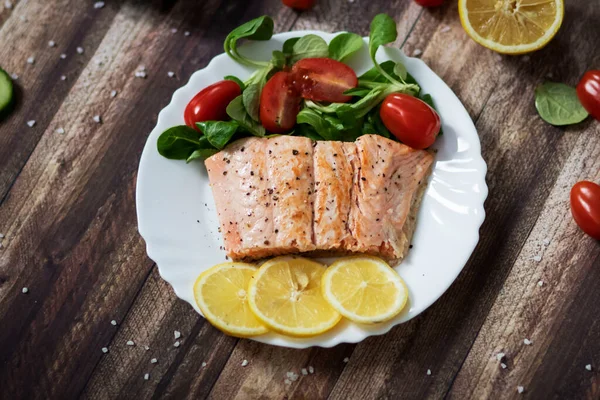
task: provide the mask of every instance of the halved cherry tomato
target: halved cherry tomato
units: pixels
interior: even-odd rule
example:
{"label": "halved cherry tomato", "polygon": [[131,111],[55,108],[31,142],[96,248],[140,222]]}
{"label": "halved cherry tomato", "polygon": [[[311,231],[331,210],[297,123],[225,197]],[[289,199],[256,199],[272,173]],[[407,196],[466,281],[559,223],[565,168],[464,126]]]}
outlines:
{"label": "halved cherry tomato", "polygon": [[578,97],[583,106],[595,119],[600,121],[600,70],[591,70],[586,72],[577,86],[577,91]]}
{"label": "halved cherry tomato", "polygon": [[423,101],[415,97],[405,94],[396,93],[388,95],[381,106],[380,115],[382,121],[387,128],[394,136],[405,144],[416,149],[424,149],[430,147],[434,142],[440,130],[441,124],[440,118],[436,111]]}
{"label": "halved cherry tomato", "polygon": [[306,58],[299,61],[293,66],[292,71],[294,75],[294,84],[302,97],[310,100],[343,103],[348,102],[353,97],[342,94],[346,91],[357,86],[358,80],[355,72],[350,67],[343,63],[329,58]]}
{"label": "halved cherry tomato", "polygon": [[186,125],[197,130],[196,122],[211,121],[219,121],[228,120],[229,118],[226,112],[227,107],[231,101],[241,94],[241,87],[236,83],[229,80],[223,80],[207,87],[194,96],[186,107],[184,114],[184,118]]}
{"label": "halved cherry tomato", "polygon": [[262,91],[260,101],[260,116],[261,122],[267,131],[274,133],[284,133],[292,129],[296,122],[296,118],[300,110],[300,105],[301,99],[294,88],[292,76],[289,72],[277,72],[267,82]]}
{"label": "halved cherry tomato", "polygon": [[314,6],[316,2],[316,0],[282,0],[282,3],[287,6],[294,9],[302,11],[308,10]]}
{"label": "halved cherry tomato", "polygon": [[443,4],[445,0],[415,0],[415,2],[424,7],[434,7],[439,6]]}
{"label": "halved cherry tomato", "polygon": [[571,211],[576,222],[581,229],[590,236],[595,239],[600,240],[600,185],[589,181],[582,181],[575,184],[571,190],[570,195]]}

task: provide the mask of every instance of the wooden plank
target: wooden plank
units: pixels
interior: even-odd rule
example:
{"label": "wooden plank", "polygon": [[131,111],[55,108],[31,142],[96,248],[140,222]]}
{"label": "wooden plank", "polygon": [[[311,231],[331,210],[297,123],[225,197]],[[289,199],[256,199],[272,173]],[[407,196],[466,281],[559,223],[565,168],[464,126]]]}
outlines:
{"label": "wooden plank", "polygon": [[[0,204],[45,131],[61,103],[88,62],[111,23],[119,4],[101,9],[94,9],[91,2],[86,4],[72,0],[48,2],[40,1],[16,2],[9,19],[2,26],[0,32],[0,57],[2,68],[11,74],[16,74],[20,77],[16,82],[16,109],[0,124]],[[26,122],[34,119],[37,123],[33,128],[27,127]],[[83,54],[76,53],[77,46],[85,49]],[[50,40],[56,41],[55,48],[48,45]],[[27,62],[30,56],[34,58],[33,65]],[[66,59],[59,58],[62,53],[67,55]],[[60,80],[64,74],[67,80]]]}

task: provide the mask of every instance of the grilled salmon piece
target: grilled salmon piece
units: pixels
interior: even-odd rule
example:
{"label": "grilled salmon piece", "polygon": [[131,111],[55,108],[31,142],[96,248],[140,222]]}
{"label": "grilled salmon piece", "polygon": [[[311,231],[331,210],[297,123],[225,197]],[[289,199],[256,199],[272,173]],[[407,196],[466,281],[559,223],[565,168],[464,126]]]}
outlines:
{"label": "grilled salmon piece", "polygon": [[426,178],[433,162],[433,155],[423,150],[417,150],[377,135],[365,135],[357,139],[355,159],[352,164],[354,172],[353,205],[350,215],[350,230],[355,241],[348,251],[377,255],[390,260],[402,259],[409,244],[411,233],[405,225],[412,207],[418,210],[418,190],[420,186],[424,187]]}
{"label": "grilled salmon piece", "polygon": [[225,246],[228,256],[236,260],[251,256],[259,258],[272,254],[271,247],[274,241],[273,214],[272,208],[264,205],[271,202],[271,195],[268,190],[267,181],[269,174],[266,155],[268,141],[253,137],[239,140],[205,161],[216,205]]}
{"label": "grilled salmon piece", "polygon": [[274,228],[273,244],[278,254],[314,251],[315,247],[313,240],[313,205],[314,201],[313,150],[312,141],[305,137],[286,136],[267,139],[266,161],[268,174],[267,184],[268,190],[271,195],[271,204]]}

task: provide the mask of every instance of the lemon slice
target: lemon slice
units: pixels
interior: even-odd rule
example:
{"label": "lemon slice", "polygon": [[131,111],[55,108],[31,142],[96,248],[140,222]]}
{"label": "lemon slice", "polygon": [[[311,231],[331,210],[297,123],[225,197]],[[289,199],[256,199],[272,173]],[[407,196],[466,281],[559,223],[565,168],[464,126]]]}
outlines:
{"label": "lemon slice", "polygon": [[323,297],[321,289],[321,279],[327,267],[307,259],[296,257],[279,257],[264,263],[250,281],[248,292],[249,305],[254,314],[265,324],[274,330],[287,335],[303,337],[317,335],[330,329],[340,321],[341,315],[331,307]]}
{"label": "lemon slice", "polygon": [[253,274],[259,269],[255,266],[249,264],[232,262],[217,265],[204,272],[199,276],[194,285],[194,295],[197,304],[208,321],[221,330],[228,334],[241,337],[247,337],[259,335],[268,332],[268,328],[257,319],[251,311],[248,305],[246,289]]}
{"label": "lemon slice", "polygon": [[461,23],[469,36],[481,45],[498,52],[506,54],[521,54],[541,49],[553,38],[560,28],[564,14],[564,7],[563,0],[459,0],[458,4]]}
{"label": "lemon slice", "polygon": [[323,275],[322,285],[323,295],[332,306],[345,317],[357,323],[370,324],[386,321],[398,315],[405,306],[408,298],[408,290],[405,284],[398,274],[384,261],[376,257],[364,256],[342,258],[332,264]]}

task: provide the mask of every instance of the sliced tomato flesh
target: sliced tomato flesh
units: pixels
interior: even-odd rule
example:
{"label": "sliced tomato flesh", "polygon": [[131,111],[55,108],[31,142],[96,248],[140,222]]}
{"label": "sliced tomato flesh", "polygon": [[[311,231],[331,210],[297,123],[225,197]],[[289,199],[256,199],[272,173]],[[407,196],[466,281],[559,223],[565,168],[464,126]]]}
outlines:
{"label": "sliced tomato flesh", "polygon": [[357,86],[358,80],[355,72],[350,67],[343,63],[329,58],[307,58],[299,61],[293,66],[292,71],[295,87],[303,98],[315,101],[325,102],[344,103],[350,101],[352,97],[342,94],[346,91]]}
{"label": "sliced tomato flesh", "polygon": [[261,122],[267,131],[274,133],[284,133],[292,129],[296,122],[296,117],[300,110],[300,105],[301,99],[293,85],[293,80],[291,74],[287,72],[279,72],[274,75],[269,80],[262,90],[260,102],[260,116]]}

